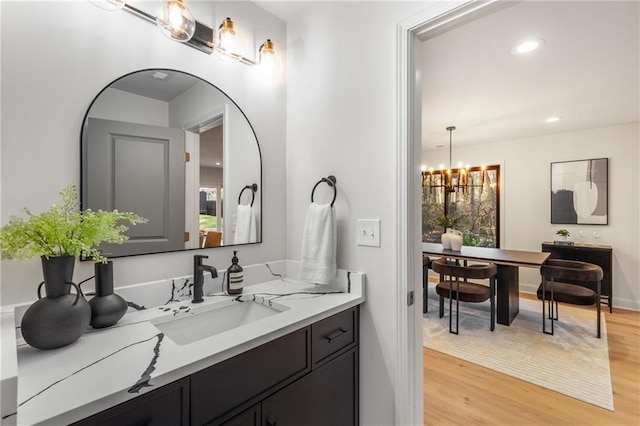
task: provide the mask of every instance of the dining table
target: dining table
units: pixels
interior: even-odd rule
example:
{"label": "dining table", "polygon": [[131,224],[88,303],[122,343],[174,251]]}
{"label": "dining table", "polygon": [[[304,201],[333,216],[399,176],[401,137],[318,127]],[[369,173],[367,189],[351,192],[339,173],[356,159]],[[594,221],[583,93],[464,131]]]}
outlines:
{"label": "dining table", "polygon": [[544,252],[483,247],[463,246],[460,251],[445,249],[441,243],[430,243],[422,242],[422,249],[423,255],[465,261],[474,261],[495,263],[497,267],[496,304],[496,319],[498,324],[509,326],[519,313],[519,267],[539,268],[549,259],[550,253]]}

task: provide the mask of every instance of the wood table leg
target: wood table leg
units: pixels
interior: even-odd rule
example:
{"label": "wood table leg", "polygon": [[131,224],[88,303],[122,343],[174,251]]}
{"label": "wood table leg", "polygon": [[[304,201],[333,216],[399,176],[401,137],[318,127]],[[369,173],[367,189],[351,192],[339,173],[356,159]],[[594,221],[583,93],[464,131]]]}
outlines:
{"label": "wood table leg", "polygon": [[519,313],[519,269],[517,266],[501,265],[497,265],[497,323],[509,326],[513,320]]}

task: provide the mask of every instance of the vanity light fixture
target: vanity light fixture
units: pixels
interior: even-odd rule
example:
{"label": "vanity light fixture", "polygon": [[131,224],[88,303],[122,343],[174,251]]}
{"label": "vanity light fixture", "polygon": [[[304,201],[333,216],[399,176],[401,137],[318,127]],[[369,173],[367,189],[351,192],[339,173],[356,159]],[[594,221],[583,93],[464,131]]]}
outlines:
{"label": "vanity light fixture", "polygon": [[155,20],[162,34],[173,40],[180,42],[185,42],[191,39],[194,34],[195,28],[195,19],[189,10],[185,5],[183,0],[166,0],[163,3]]}
{"label": "vanity light fixture", "polygon": [[242,37],[236,32],[233,21],[228,16],[219,26],[212,47],[218,52],[218,57],[224,61],[231,62],[237,62],[243,57],[244,43]]}
{"label": "vanity light fixture", "polygon": [[280,59],[275,50],[274,44],[269,38],[259,47],[258,54],[258,63],[264,78],[270,79],[280,74],[282,66]]}
{"label": "vanity light fixture", "polygon": [[98,7],[105,10],[110,11],[117,11],[123,8],[125,4],[125,0],[89,0],[89,2]]}
{"label": "vanity light fixture", "polygon": [[557,122],[561,120],[561,117],[557,116],[551,116],[544,120],[548,123],[552,123]]}
{"label": "vanity light fixture", "polygon": [[124,0],[89,0],[89,2],[103,9],[113,11],[122,9],[149,22],[157,24],[165,36],[208,54],[217,53],[220,59],[230,62],[240,62],[250,66],[263,65],[272,73],[280,71],[280,62],[275,50],[273,42],[269,39],[259,46],[256,61],[243,56],[243,40],[236,30],[234,22],[228,17],[219,26],[217,31],[195,20],[183,0],[165,0],[158,15],[154,16],[129,4]]}

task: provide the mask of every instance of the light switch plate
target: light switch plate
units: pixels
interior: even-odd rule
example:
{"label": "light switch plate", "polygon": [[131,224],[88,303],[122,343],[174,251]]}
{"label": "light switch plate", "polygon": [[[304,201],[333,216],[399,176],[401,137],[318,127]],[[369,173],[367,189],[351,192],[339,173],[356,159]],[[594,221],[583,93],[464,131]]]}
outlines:
{"label": "light switch plate", "polygon": [[367,246],[380,247],[380,219],[357,219],[357,244],[360,246]]}

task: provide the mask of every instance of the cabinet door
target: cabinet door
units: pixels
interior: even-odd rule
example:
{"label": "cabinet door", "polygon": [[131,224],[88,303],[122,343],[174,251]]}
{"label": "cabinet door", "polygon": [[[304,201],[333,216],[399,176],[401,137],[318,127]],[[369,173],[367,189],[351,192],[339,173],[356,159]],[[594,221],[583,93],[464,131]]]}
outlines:
{"label": "cabinet door", "polygon": [[261,421],[261,405],[257,404],[237,415],[228,421],[221,426],[259,426]]}
{"label": "cabinet door", "polygon": [[358,349],[355,348],[330,361],[262,402],[262,426],[301,426],[354,425],[358,424]]}
{"label": "cabinet door", "polygon": [[209,424],[221,424],[266,396],[287,385],[311,370],[311,361],[309,344],[310,328],[306,327],[248,351],[191,375],[191,419],[194,426]]}
{"label": "cabinet door", "polygon": [[185,378],[159,388],[73,424],[76,426],[163,426],[167,425],[178,426],[189,426],[189,379]]}
{"label": "cabinet door", "polygon": [[555,259],[574,260],[578,260],[575,257],[575,250],[573,246],[563,246],[551,244],[542,244],[542,252],[550,252],[550,258]]}

